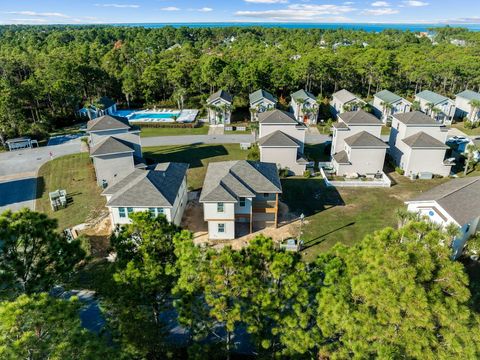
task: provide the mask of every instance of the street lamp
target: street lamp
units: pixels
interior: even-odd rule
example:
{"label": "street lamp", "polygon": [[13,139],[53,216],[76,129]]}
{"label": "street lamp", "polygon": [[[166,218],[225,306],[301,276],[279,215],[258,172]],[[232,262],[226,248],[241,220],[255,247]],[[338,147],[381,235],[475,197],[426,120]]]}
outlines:
{"label": "street lamp", "polygon": [[303,234],[303,228],[305,217],[306,216],[302,213],[301,212],[300,219],[300,229],[298,238],[298,242],[297,246],[299,246],[300,251],[301,249],[303,244],[303,240],[301,239]]}

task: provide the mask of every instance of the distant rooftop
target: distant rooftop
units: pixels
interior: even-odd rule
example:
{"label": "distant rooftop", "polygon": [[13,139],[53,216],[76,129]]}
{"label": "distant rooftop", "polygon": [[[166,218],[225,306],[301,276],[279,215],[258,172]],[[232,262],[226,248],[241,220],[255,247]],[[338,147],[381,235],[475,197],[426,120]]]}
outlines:
{"label": "distant rooftop", "polygon": [[249,95],[249,100],[251,105],[256,103],[264,99],[266,99],[272,102],[276,103],[278,101],[277,100],[272,94],[265,90],[261,89],[259,89]]}
{"label": "distant rooftop", "polygon": [[415,95],[418,97],[426,101],[435,105],[436,105],[443,102],[447,100],[449,100],[449,98],[431,91],[429,90],[425,90]]}
{"label": "distant rooftop", "polygon": [[230,103],[232,103],[233,98],[232,97],[229,93],[223,90],[218,90],[218,91],[210,95],[208,99],[207,100],[208,103],[212,102],[220,98]]}
{"label": "distant rooftop", "polygon": [[338,91],[331,95],[341,101],[343,103],[347,103],[351,101],[358,100],[360,99],[357,96],[345,89],[341,89],[343,90]]}
{"label": "distant rooftop", "polygon": [[469,100],[469,101],[474,100],[480,101],[480,93],[475,92],[471,90],[466,90],[456,95],[458,97],[460,97]]}
{"label": "distant rooftop", "polygon": [[311,93],[303,89],[301,89],[291,94],[291,97],[296,100],[296,99],[300,99],[305,100],[310,99],[316,101],[316,97]]}
{"label": "distant rooftop", "polygon": [[388,90],[383,90],[379,92],[373,95],[378,98],[382,101],[386,103],[391,104],[396,102],[403,99],[402,98],[402,97]]}

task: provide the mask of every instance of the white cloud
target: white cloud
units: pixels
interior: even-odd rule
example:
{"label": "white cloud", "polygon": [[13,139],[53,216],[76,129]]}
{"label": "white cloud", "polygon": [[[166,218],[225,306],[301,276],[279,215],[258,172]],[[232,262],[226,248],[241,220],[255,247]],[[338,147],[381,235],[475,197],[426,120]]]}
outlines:
{"label": "white cloud", "polygon": [[52,17],[65,18],[69,18],[69,16],[68,15],[56,12],[41,12],[41,13],[33,11],[12,11],[8,12],[5,12],[8,14],[19,15],[37,17]]}
{"label": "white cloud", "polygon": [[475,17],[470,17],[460,18],[445,20],[440,21],[440,23],[445,24],[480,24],[480,17],[477,17],[473,16]]}
{"label": "white cloud", "polygon": [[134,4],[124,4],[110,3],[102,4],[98,3],[94,5],[98,7],[105,7],[122,8],[138,8],[141,6]]}
{"label": "white cloud", "polygon": [[403,1],[404,6],[413,7],[421,7],[429,5],[429,3],[423,1],[411,0],[409,1]]}
{"label": "white cloud", "polygon": [[375,7],[387,7],[391,5],[387,2],[383,1],[375,1],[377,2],[373,2],[371,5]]}
{"label": "white cloud", "polygon": [[344,2],[343,5],[352,5],[356,3],[354,2],[348,1],[350,2]]}
{"label": "white cloud", "polygon": [[159,9],[162,11],[179,11],[180,9],[180,8],[172,6],[168,6],[170,7],[166,7]]}
{"label": "white cloud", "polygon": [[361,13],[367,15],[379,16],[386,15],[391,15],[399,13],[399,11],[395,9],[389,8],[382,8],[380,9],[375,9],[365,10]]}
{"label": "white cloud", "polygon": [[196,9],[197,11],[202,12],[209,12],[213,11],[213,9],[208,7],[204,7],[202,8]]}
{"label": "white cloud", "polygon": [[[283,9],[256,11],[238,11],[234,14],[237,16],[264,19],[268,19],[274,21],[309,21],[344,22],[351,20],[342,15],[355,11],[353,7],[345,5],[334,5],[326,4],[322,5],[298,4],[292,4]],[[334,17],[325,17],[325,15],[334,15]]]}
{"label": "white cloud", "polygon": [[29,24],[36,23],[34,24],[42,23],[46,23],[47,21],[46,19],[42,18],[16,18],[7,20],[13,23],[28,24]]}
{"label": "white cloud", "polygon": [[282,3],[286,3],[289,1],[287,0],[244,0],[245,2],[250,3],[270,4]]}

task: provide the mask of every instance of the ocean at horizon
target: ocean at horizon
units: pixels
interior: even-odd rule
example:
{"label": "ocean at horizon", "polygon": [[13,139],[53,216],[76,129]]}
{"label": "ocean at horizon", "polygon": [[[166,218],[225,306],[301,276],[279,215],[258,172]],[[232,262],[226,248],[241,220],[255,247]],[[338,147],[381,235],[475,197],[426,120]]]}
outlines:
{"label": "ocean at horizon", "polygon": [[389,29],[405,31],[420,32],[424,32],[436,27],[461,27],[466,28],[472,31],[480,31],[480,24],[422,24],[374,23],[270,23],[248,22],[199,22],[197,23],[126,23],[110,24],[116,26],[128,26],[133,27],[156,28],[168,26],[177,27],[190,27],[194,28],[211,27],[217,28],[222,27],[244,27],[257,26],[271,28],[276,27],[292,29],[334,29],[363,30],[369,32],[378,32]]}

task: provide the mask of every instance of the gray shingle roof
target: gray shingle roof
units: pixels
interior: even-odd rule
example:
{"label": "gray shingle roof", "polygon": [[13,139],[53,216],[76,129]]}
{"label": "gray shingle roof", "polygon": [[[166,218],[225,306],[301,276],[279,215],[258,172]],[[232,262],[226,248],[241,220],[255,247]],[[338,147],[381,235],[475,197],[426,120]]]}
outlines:
{"label": "gray shingle roof", "polygon": [[288,112],[276,109],[275,110],[267,111],[258,114],[258,119],[260,124],[299,124],[299,122],[295,119],[294,115]]}
{"label": "gray shingle roof", "polygon": [[279,130],[278,130],[268,135],[263,137],[258,140],[260,146],[269,147],[298,147],[300,146],[297,140]]}
{"label": "gray shingle roof", "polygon": [[266,99],[276,104],[277,100],[271,93],[262,89],[259,89],[249,95],[249,100],[251,105],[256,103],[264,99]]}
{"label": "gray shingle roof", "polygon": [[344,142],[352,148],[388,148],[388,145],[378,138],[370,133],[365,131],[362,131],[358,133],[349,137],[345,138]]}
{"label": "gray shingle roof", "polygon": [[337,129],[348,129],[348,126],[342,121],[338,121],[340,122],[336,122],[332,125]]}
{"label": "gray shingle roof", "polygon": [[333,155],[334,160],[339,164],[350,164],[350,163],[347,152],[343,150]]}
{"label": "gray shingle roof", "polygon": [[345,89],[341,89],[343,90],[338,91],[331,95],[341,101],[343,103],[345,103],[356,100],[359,98],[357,96]]}
{"label": "gray shingle roof", "polygon": [[90,150],[90,156],[97,156],[123,153],[134,152],[134,148],[133,148],[132,144],[122,139],[117,138],[112,136],[110,136],[103,140],[95,146]]}
{"label": "gray shingle roof", "polygon": [[463,225],[474,219],[480,215],[480,177],[466,177],[468,178],[455,179],[434,188],[420,195],[412,200],[407,202],[424,201],[435,201],[456,221],[459,225]]}
{"label": "gray shingle roof", "polygon": [[446,100],[448,100],[448,98],[442,95],[433,92],[429,90],[425,90],[415,95],[418,97],[426,101],[435,105],[445,101]]}
{"label": "gray shingle roof", "polygon": [[383,90],[373,95],[378,98],[383,102],[391,104],[398,101],[402,99],[403,98],[393,93],[388,90]]}
{"label": "gray shingle roof", "polygon": [[276,165],[272,163],[249,161],[239,160],[241,161],[230,161],[209,163],[200,198],[200,202],[237,202],[239,197],[253,197],[253,195],[261,193],[282,193],[281,184]]}
{"label": "gray shingle roof", "polygon": [[419,125],[426,126],[430,125],[438,127],[439,125],[438,123],[433,120],[430,116],[428,116],[422,112],[418,111],[412,111],[414,112],[400,113],[394,114],[393,117],[397,119],[399,121],[407,125]]}
{"label": "gray shingle roof", "polygon": [[184,163],[163,163],[158,165],[152,170],[135,170],[117,183],[104,190],[103,195],[112,195],[111,199],[107,202],[107,206],[118,207],[171,207],[173,206],[189,165]]}
{"label": "gray shingle roof", "polygon": [[346,112],[339,114],[338,117],[348,125],[377,125],[381,126],[382,122],[377,118],[373,115],[362,110],[357,110],[359,111],[354,111]]}
{"label": "gray shingle roof", "polygon": [[429,135],[422,131],[401,140],[408,146],[412,148],[439,148],[448,149],[448,146],[437,139]]}
{"label": "gray shingle roof", "polygon": [[316,101],[316,97],[311,93],[303,89],[301,89],[291,94],[291,98],[296,99],[304,99],[302,100],[310,99]]}
{"label": "gray shingle roof", "polygon": [[456,95],[458,97],[460,97],[469,100],[469,101],[474,100],[480,101],[480,93],[475,92],[471,90],[466,90]]}
{"label": "gray shingle roof", "polygon": [[87,131],[96,131],[113,130],[126,129],[130,129],[131,127],[128,122],[127,118],[109,115],[105,115],[90,121],[88,121],[87,126]]}
{"label": "gray shingle roof", "polygon": [[210,95],[208,99],[207,100],[208,103],[212,102],[220,98],[230,103],[232,103],[232,95],[227,92],[223,90],[218,90],[218,91]]}

